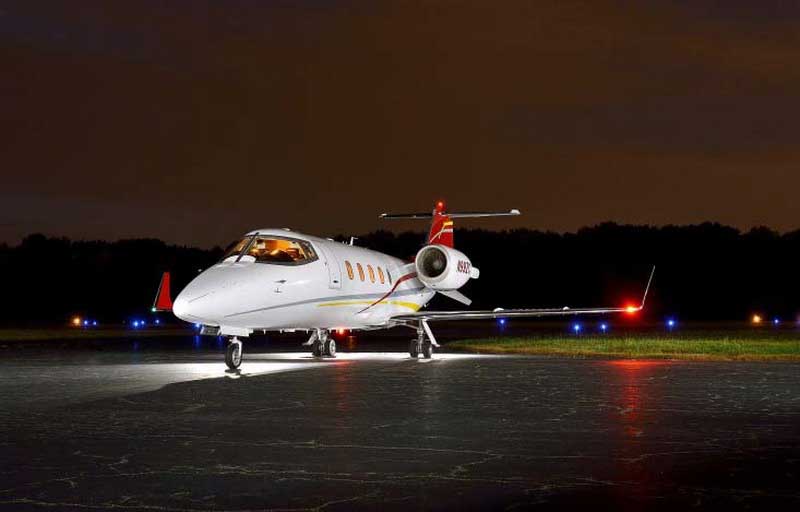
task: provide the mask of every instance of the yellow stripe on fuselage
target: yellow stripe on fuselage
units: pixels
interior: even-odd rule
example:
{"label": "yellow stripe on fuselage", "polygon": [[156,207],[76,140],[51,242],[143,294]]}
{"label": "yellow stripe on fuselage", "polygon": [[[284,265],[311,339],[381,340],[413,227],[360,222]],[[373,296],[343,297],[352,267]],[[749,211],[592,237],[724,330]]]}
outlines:
{"label": "yellow stripe on fuselage", "polygon": [[[354,300],[356,301],[345,301],[322,303],[317,306],[320,307],[332,307],[356,305],[365,305],[369,306],[375,303],[368,301]],[[412,302],[389,300],[384,300],[374,305],[382,304],[386,304],[399,306],[408,308],[414,311],[418,311],[422,307],[418,304]]]}

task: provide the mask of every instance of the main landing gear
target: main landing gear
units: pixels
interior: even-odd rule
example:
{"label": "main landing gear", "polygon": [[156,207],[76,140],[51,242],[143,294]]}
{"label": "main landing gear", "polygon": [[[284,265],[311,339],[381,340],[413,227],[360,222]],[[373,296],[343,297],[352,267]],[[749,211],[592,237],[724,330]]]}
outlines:
{"label": "main landing gear", "polygon": [[225,355],[225,364],[232,370],[236,370],[240,367],[242,360],[242,344],[237,337],[232,337],[228,342]]}
{"label": "main landing gear", "polygon": [[331,357],[336,357],[336,342],[327,330],[323,329],[316,329],[313,333],[305,345],[310,346],[313,357],[322,357],[326,356]]}
{"label": "main landing gear", "polygon": [[439,346],[436,341],[432,332],[425,321],[420,321],[417,327],[417,337],[411,340],[409,346],[409,353],[412,358],[417,358],[421,355],[426,359],[431,359],[433,354],[434,348]]}

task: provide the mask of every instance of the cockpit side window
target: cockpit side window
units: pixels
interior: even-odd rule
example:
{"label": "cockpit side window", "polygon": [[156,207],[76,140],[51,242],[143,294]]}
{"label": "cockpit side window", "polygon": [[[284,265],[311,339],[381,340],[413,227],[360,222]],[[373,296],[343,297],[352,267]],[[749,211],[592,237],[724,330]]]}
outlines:
{"label": "cockpit side window", "polygon": [[264,235],[257,235],[242,257],[242,262],[246,259],[257,262],[290,265],[299,265],[309,263],[318,259],[317,255],[310,243],[301,240]]}
{"label": "cockpit side window", "polygon": [[239,256],[251,241],[253,237],[249,236],[231,243],[226,249],[222,258],[221,261],[227,261],[232,262],[237,260]]}

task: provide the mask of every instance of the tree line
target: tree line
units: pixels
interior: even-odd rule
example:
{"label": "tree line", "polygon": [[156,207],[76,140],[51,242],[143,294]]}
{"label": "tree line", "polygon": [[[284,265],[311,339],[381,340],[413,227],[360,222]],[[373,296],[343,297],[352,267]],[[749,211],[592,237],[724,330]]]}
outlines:
{"label": "tree line", "polygon": [[[657,266],[646,315],[654,320],[673,315],[686,320],[745,320],[753,313],[795,321],[800,310],[800,230],[783,234],[762,227],[745,232],[715,223],[684,226],[652,227],[606,223],[564,234],[526,229],[499,231],[459,228],[455,234],[455,247],[464,252],[481,271],[480,279],[471,281],[462,291],[474,301],[472,308],[559,307],[619,305],[639,300],[652,264]],[[108,241],[78,241],[32,234],[16,246],[0,245],[0,275],[3,285],[0,324],[16,326],[62,324],[75,314],[92,316],[105,323],[115,323],[148,313],[162,271],[169,270],[173,273],[173,294],[202,270],[216,263],[223,252],[220,247],[205,249],[171,245],[155,239]],[[426,238],[424,233],[378,231],[360,236],[355,244],[411,260]],[[445,297],[436,297],[431,308],[463,308]]]}

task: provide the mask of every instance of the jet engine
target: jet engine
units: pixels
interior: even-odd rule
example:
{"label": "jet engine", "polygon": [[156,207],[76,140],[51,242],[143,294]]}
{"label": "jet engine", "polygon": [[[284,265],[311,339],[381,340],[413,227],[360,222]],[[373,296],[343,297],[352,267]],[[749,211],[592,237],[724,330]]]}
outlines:
{"label": "jet engine", "polygon": [[459,251],[443,245],[434,244],[423,247],[416,255],[415,264],[418,279],[427,287],[434,290],[456,290],[464,285],[470,278],[479,278],[479,270],[472,265],[468,257]]}

